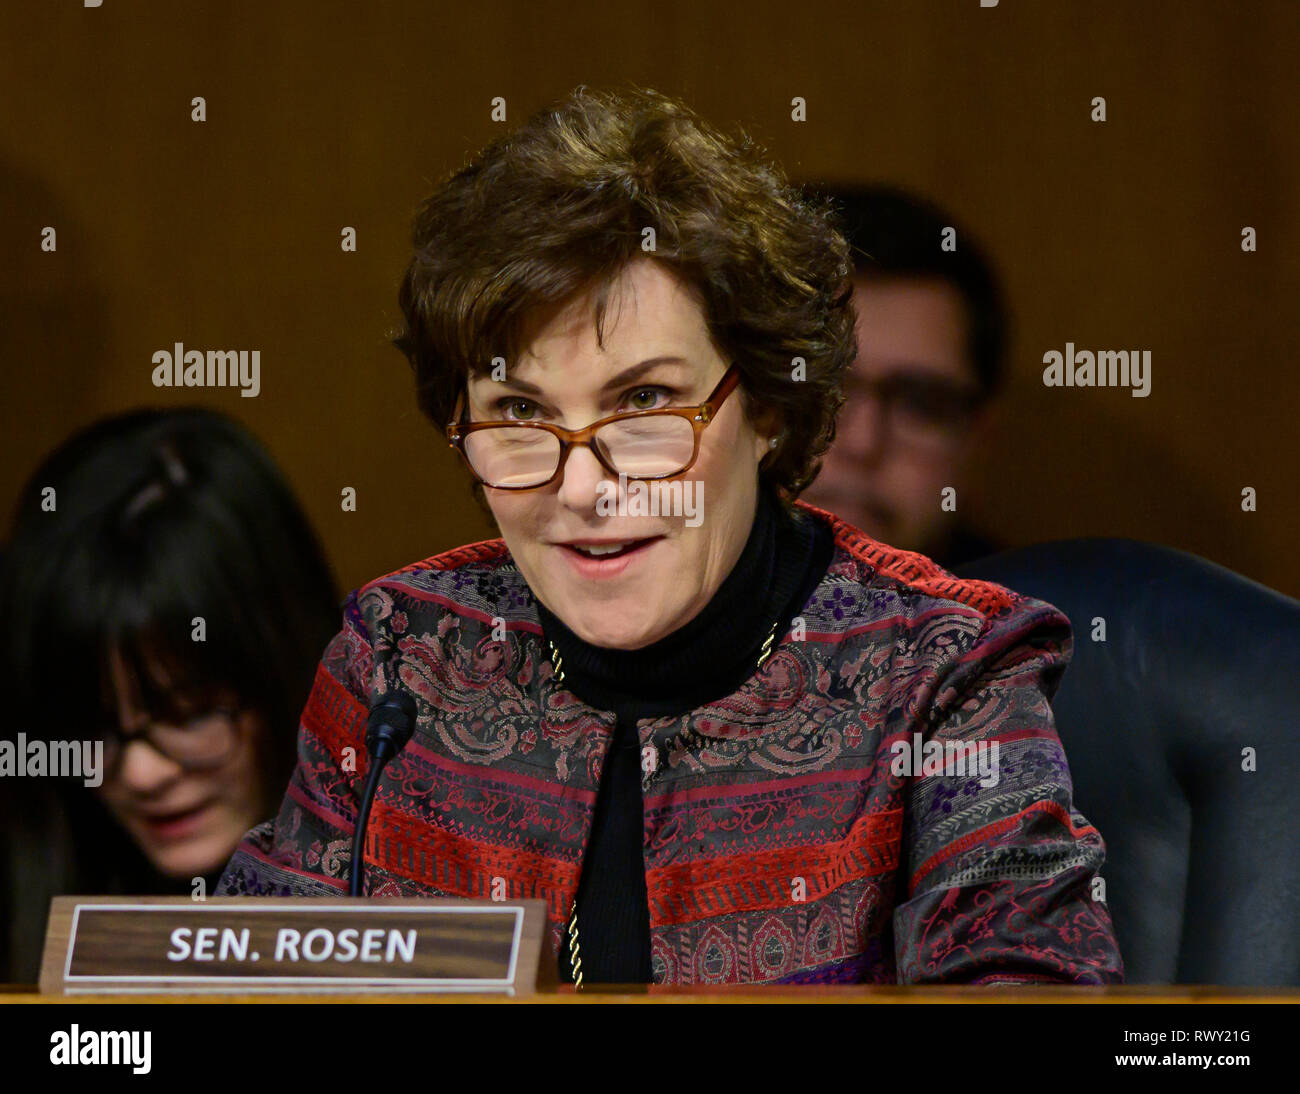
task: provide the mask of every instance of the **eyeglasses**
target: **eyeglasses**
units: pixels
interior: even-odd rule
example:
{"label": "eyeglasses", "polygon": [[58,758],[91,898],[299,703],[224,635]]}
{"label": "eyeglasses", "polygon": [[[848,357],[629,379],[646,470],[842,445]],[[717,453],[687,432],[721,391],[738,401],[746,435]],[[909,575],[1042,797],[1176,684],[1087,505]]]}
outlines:
{"label": "eyeglasses", "polygon": [[227,707],[217,707],[182,722],[151,721],[144,729],[129,734],[116,727],[106,727],[101,734],[104,742],[104,764],[106,777],[114,776],[130,741],[145,739],[152,748],[167,759],[189,771],[212,770],[223,766],[233,755],[240,741],[239,710]]}
{"label": "eyeglasses", "polygon": [[861,406],[872,396],[878,401],[880,413],[896,440],[910,446],[932,450],[947,448],[955,442],[985,398],[982,389],[915,373],[896,373],[877,380],[869,380],[852,373],[845,380],[846,404],[842,414]]}
{"label": "eyeglasses", "polygon": [[[619,413],[594,422],[581,430],[569,430],[548,423],[503,421],[471,422],[451,421],[446,430],[450,446],[456,449],[475,478],[488,487],[505,490],[526,490],[548,485],[560,475],[571,449],[578,444],[588,446],[607,473],[632,480],[669,478],[687,471],[698,457],[701,434],[739,382],[739,371],[734,361],[703,404],[689,407],[668,407]],[[458,402],[452,419],[460,418],[463,393]]]}

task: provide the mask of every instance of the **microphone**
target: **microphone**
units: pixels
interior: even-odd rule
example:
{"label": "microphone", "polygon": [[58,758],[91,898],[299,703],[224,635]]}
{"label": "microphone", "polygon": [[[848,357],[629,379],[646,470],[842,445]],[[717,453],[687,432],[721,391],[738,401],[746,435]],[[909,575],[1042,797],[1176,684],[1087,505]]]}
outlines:
{"label": "microphone", "polygon": [[361,801],[353,842],[350,872],[350,896],[362,896],[364,872],[364,845],[369,816],[380,777],[387,762],[403,750],[413,734],[416,717],[415,703],[409,694],[399,690],[376,702],[371,708],[367,723],[365,743],[369,759],[369,770]]}

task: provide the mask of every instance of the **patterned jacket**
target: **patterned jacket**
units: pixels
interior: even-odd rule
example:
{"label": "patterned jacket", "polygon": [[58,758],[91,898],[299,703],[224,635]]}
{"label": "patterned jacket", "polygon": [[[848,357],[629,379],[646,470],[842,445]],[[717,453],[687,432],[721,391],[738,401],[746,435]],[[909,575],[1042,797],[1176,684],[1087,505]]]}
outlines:
{"label": "patterned jacket", "polygon": [[[644,850],[655,983],[816,982],[947,983],[1044,982],[1121,983],[1124,969],[1096,878],[1105,856],[1102,837],[1073,806],[1070,774],[1048,703],[1073,650],[1070,623],[1056,608],[990,583],[958,580],[925,557],[889,548],[821,509],[798,505],[833,528],[835,548],[827,574],[766,662],[737,691],[677,717],[642,719]],[[417,701],[417,732],[382,777],[365,844],[369,894],[545,900],[555,950],[575,895],[615,718],[557,685],[531,592],[501,539],[460,547],[371,582],[347,599],[342,630],[327,649],[302,716],[297,765],[278,816],[247,833],[221,880],[221,894],[336,895],[346,891],[351,839],[366,766],[364,729],[370,703],[398,681]]]}

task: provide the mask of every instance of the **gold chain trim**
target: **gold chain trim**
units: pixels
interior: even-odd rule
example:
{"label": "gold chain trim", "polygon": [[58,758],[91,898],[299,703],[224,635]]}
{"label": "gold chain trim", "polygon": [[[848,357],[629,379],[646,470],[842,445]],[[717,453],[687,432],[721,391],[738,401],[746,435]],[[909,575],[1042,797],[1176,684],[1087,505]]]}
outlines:
{"label": "gold chain trim", "polygon": [[[553,683],[558,686],[563,684],[565,679],[562,667],[562,657],[554,642],[548,640],[548,644],[553,668]],[[762,666],[769,657],[773,648],[779,623],[774,623],[763,644],[755,668],[756,672]]]}
{"label": "gold chain trim", "polygon": [[779,620],[773,626],[763,644],[756,666],[756,671],[761,668],[770,655],[775,640],[777,627]]}
{"label": "gold chain trim", "polygon": [[576,897],[568,928],[569,934],[569,952],[572,977],[576,990],[581,990],[583,985],[582,968],[579,945]]}
{"label": "gold chain trim", "polygon": [[564,674],[562,668],[562,658],[559,651],[553,642],[548,641],[554,670],[553,681],[557,686],[564,684]]}

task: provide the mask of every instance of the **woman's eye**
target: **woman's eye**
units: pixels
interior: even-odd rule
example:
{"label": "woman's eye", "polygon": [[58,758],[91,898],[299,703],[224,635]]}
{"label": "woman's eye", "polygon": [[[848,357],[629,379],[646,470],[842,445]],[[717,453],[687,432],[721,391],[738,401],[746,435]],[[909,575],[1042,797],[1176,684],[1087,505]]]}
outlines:
{"label": "woman's eye", "polygon": [[[668,395],[666,389],[655,387],[646,387],[633,392],[629,401],[632,410],[658,409],[657,397],[661,394]],[[647,403],[637,401],[640,397],[647,395],[651,396],[651,401]]]}
{"label": "woman's eye", "polygon": [[[661,408],[668,402],[672,393],[661,387],[655,386],[637,389],[630,393],[626,401],[627,409],[635,411]],[[496,410],[501,418],[512,421],[526,421],[537,420],[537,405],[528,400],[517,398],[503,398],[496,403]],[[660,396],[665,397],[661,403]]]}
{"label": "woman's eye", "polygon": [[530,420],[531,412],[535,409],[532,403],[527,400],[515,399],[503,399],[497,403],[498,412],[504,417],[511,420],[522,421]]}

